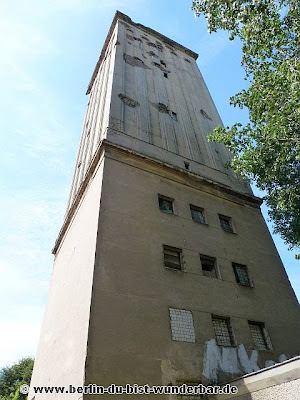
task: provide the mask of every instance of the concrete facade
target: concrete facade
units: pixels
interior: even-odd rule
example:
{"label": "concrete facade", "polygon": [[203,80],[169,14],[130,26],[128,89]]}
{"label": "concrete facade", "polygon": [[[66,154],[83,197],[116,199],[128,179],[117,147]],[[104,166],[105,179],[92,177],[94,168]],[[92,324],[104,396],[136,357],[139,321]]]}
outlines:
{"label": "concrete facade", "polygon": [[[206,135],[221,121],[195,61],[197,57],[195,53],[152,30],[134,22],[117,12],[88,89],[90,99],[81,139],[65,220],[54,248],[55,260],[51,287],[31,386],[78,386],[91,383],[103,386],[133,384],[221,383],[300,354],[299,306],[260,210],[261,201],[253,195],[249,184],[223,166],[231,156],[222,144],[207,143]],[[193,219],[191,206],[201,214],[202,224]],[[66,395],[69,399],[96,398],[75,393]],[[36,395],[35,400],[64,397],[60,395]],[[159,199],[167,201],[170,211],[162,210]],[[229,345],[220,346],[221,340],[230,340]],[[225,336],[218,336],[218,323]],[[167,256],[172,267],[165,267]],[[146,398],[135,394],[137,400]],[[127,397],[115,394],[116,399]],[[31,388],[29,400],[34,396]],[[158,396],[147,395],[150,400]]]}

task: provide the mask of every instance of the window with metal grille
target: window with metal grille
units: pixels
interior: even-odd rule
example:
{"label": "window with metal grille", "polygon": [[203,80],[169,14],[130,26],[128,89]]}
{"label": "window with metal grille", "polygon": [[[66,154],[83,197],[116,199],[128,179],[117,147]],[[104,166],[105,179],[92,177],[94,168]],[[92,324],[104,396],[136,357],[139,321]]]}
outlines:
{"label": "window with metal grille", "polygon": [[222,215],[219,214],[220,225],[223,230],[229,232],[234,233],[232,222],[232,219],[229,217]]}
{"label": "window with metal grille", "polygon": [[225,318],[216,316],[212,316],[213,329],[215,334],[216,339],[216,343],[220,346],[234,346],[234,342],[232,330],[229,318]]}
{"label": "window with metal grille", "polygon": [[205,220],[204,209],[191,205],[190,206],[191,214],[193,221],[204,224],[206,223]]}
{"label": "window with metal grille", "polygon": [[271,349],[270,348],[270,342],[266,332],[266,330],[263,323],[248,321],[253,343],[256,349],[265,350]]}
{"label": "window with metal grille", "polygon": [[246,286],[252,286],[249,276],[248,271],[248,269],[246,265],[236,264],[238,263],[232,263],[232,264],[234,271],[236,280],[238,284]]}
{"label": "window with metal grille", "polygon": [[202,271],[204,276],[214,278],[218,278],[218,276],[216,266],[216,260],[215,258],[200,254],[200,259],[202,267]]}
{"label": "window with metal grille", "polygon": [[163,246],[164,260],[164,264],[166,268],[170,268],[176,270],[182,270],[182,253],[181,249],[171,247],[167,246]]}
{"label": "window with metal grille", "polygon": [[174,213],[173,208],[173,199],[169,198],[159,195],[158,197],[159,205],[159,209],[164,212],[172,214]]}

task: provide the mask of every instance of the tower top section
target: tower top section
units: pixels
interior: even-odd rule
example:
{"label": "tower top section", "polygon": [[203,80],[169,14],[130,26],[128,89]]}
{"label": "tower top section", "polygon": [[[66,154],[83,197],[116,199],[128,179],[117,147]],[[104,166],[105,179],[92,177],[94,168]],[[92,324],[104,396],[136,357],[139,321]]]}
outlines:
{"label": "tower top section", "polygon": [[68,210],[78,201],[100,157],[108,146],[115,146],[165,168],[175,169],[180,173],[192,175],[195,179],[246,195],[253,196],[249,184],[225,166],[232,156],[222,143],[208,142],[207,137],[216,127],[223,124],[196,63],[198,55],[194,52],[150,28],[134,22],[127,15],[116,12],[88,87],[87,92],[89,98],[69,200]]}
{"label": "tower top section", "polygon": [[196,60],[197,60],[199,54],[176,42],[156,31],[139,23],[133,22],[131,18],[125,14],[121,13],[120,11],[116,11],[116,12],[111,25],[105,41],[98,61],[93,72],[90,82],[89,82],[86,94],[89,94],[95,80],[97,76],[98,71],[103,59],[104,59],[107,49],[109,43],[117,22],[119,20],[121,20],[146,32],[150,34],[160,40],[165,44],[178,49]]}

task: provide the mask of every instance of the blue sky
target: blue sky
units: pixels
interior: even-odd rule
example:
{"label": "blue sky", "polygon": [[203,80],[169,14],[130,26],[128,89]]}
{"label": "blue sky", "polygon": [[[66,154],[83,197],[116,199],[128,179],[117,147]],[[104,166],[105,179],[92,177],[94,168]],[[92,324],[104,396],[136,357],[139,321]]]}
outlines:
{"label": "blue sky", "polygon": [[[87,102],[86,89],[116,9],[128,15],[134,20],[152,28],[193,50],[199,54],[198,64],[225,125],[238,121],[247,122],[247,112],[229,106],[229,97],[245,86],[243,71],[240,66],[240,51],[238,43],[228,41],[226,33],[208,35],[204,19],[195,18],[190,10],[191,1],[173,0],[158,1],[134,0],[19,0],[15,2],[3,2],[0,19],[1,33],[0,37],[2,58],[0,72],[2,92],[0,109],[2,122],[0,156],[1,171],[0,180],[1,197],[0,248],[0,269],[1,273],[0,292],[0,368],[28,355],[35,355],[51,275],[53,259],[51,251],[63,219],[82,125]],[[300,297],[300,263],[278,237],[274,237],[279,252],[296,293]]]}

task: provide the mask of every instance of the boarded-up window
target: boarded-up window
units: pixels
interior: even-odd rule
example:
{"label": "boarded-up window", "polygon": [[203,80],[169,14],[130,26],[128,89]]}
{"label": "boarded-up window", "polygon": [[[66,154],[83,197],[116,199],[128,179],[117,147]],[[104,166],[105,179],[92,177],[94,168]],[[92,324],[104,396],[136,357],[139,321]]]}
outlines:
{"label": "boarded-up window", "polygon": [[222,346],[229,347],[234,345],[234,342],[232,330],[229,318],[225,318],[216,316],[212,316],[213,329],[215,334],[216,342],[219,346]]}
{"label": "boarded-up window", "polygon": [[164,265],[166,268],[170,268],[176,270],[182,270],[182,253],[181,249],[171,247],[167,246],[163,246],[164,260]]}
{"label": "boarded-up window", "polygon": [[191,311],[180,309],[169,308],[171,327],[172,338],[174,341],[178,341],[195,343],[195,331],[194,327],[193,318]]}

